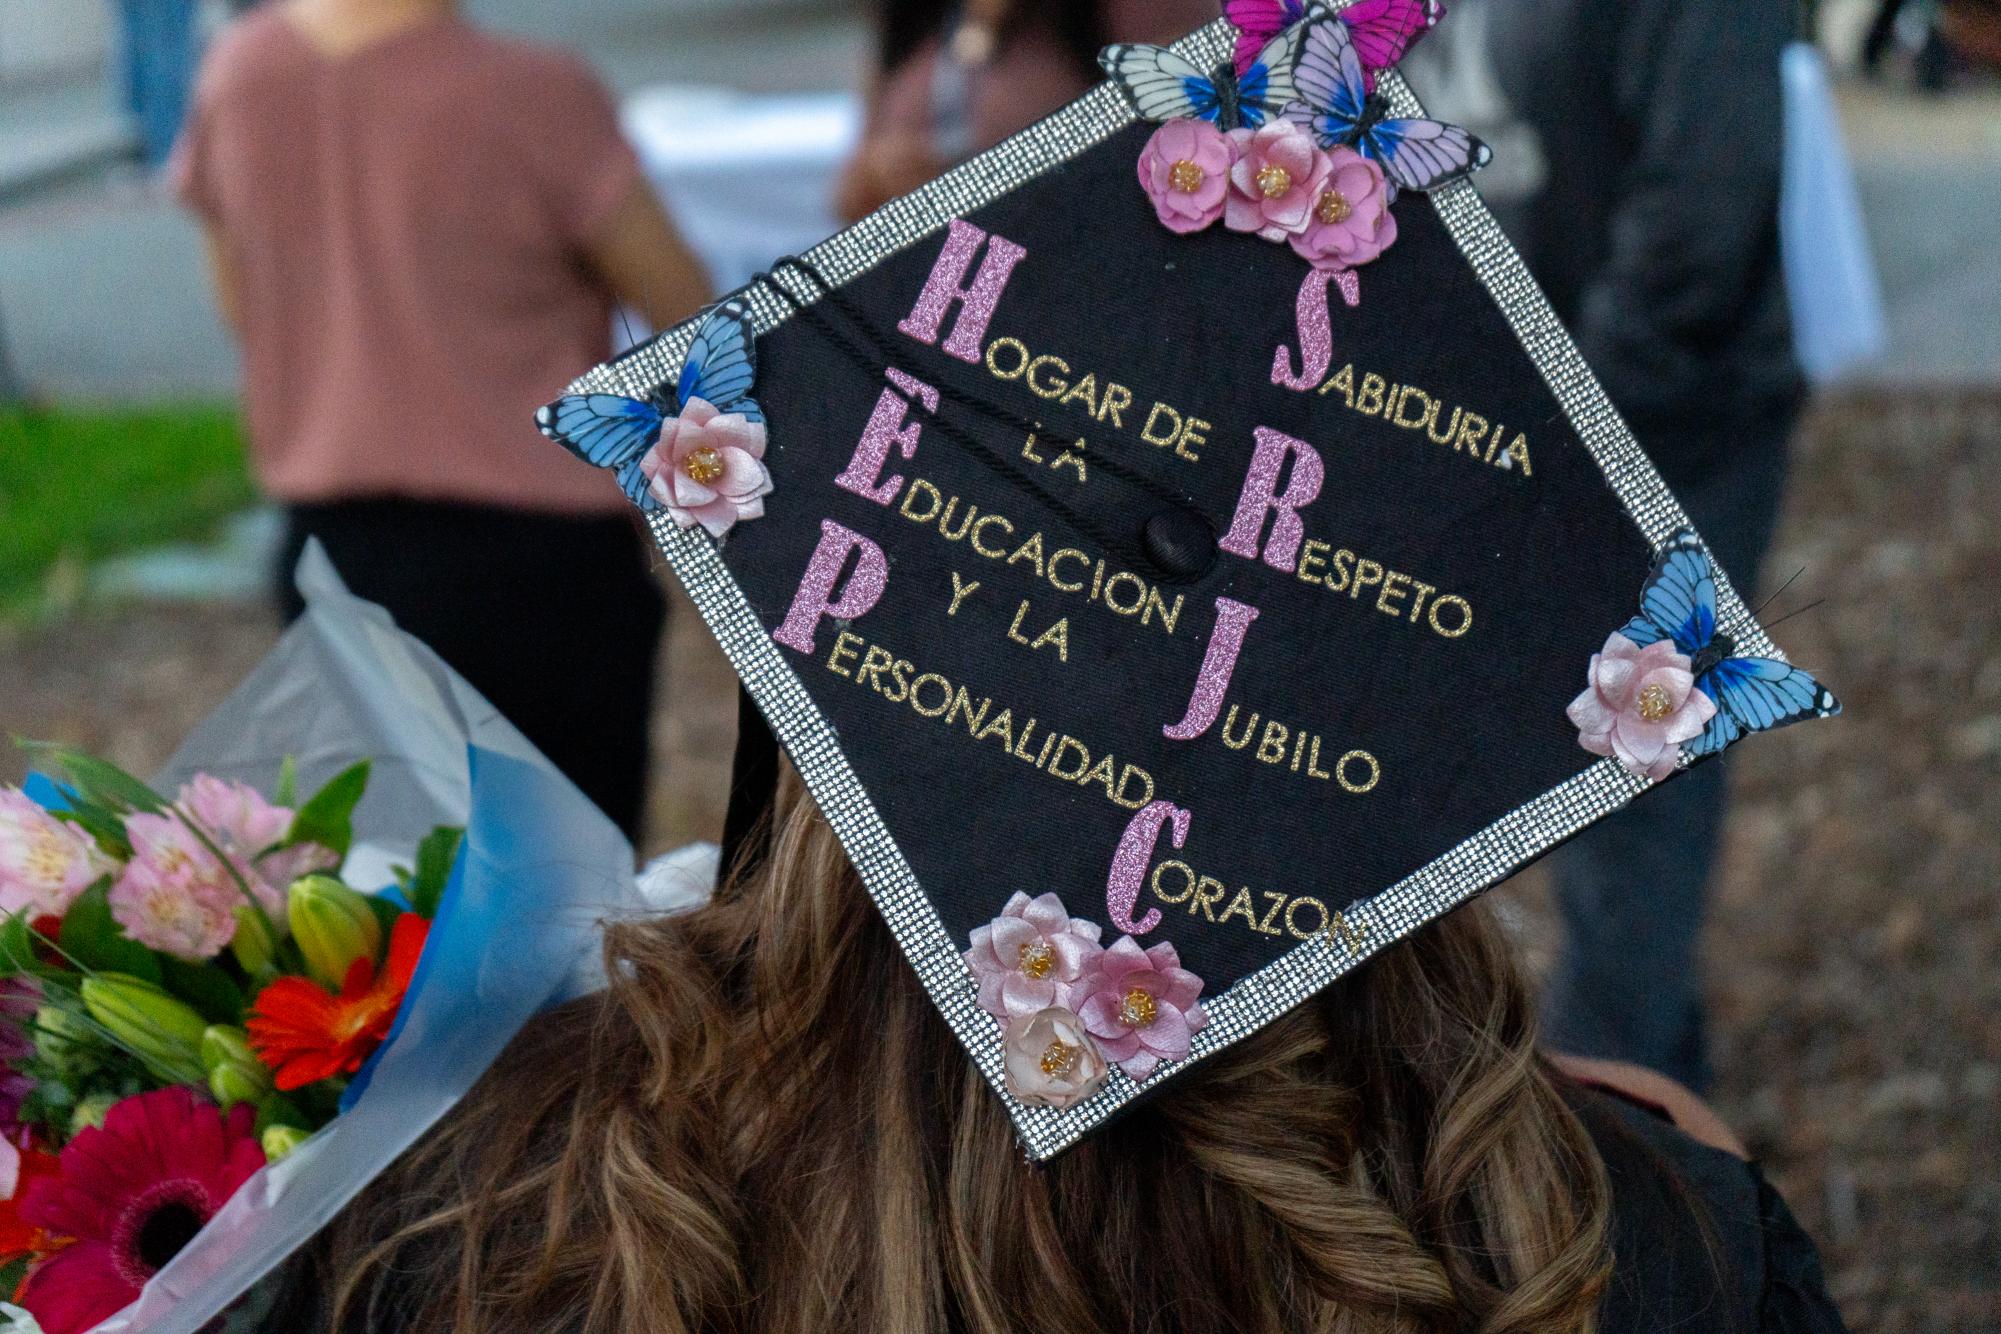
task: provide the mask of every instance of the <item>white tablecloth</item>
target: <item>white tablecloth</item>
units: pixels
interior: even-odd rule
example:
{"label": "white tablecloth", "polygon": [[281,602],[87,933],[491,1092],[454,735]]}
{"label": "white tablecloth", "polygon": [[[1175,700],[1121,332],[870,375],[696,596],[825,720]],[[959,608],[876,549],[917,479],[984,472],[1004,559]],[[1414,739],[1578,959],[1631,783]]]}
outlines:
{"label": "white tablecloth", "polygon": [[623,126],[655,188],[687,240],[705,262],[718,292],[738,287],[780,255],[801,253],[838,229],[831,202],[837,174],[859,132],[860,104],[851,93],[755,96],[717,88],[666,85],[635,93],[622,108]]}

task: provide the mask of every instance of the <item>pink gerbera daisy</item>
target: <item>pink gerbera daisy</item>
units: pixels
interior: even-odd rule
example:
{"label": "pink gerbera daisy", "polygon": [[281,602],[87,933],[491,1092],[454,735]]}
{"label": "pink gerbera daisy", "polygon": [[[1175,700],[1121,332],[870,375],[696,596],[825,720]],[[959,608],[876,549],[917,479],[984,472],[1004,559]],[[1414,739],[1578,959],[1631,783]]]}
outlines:
{"label": "pink gerbera daisy", "polygon": [[254,1108],[242,1103],[226,1115],[187,1088],[175,1087],[127,1097],[110,1108],[102,1127],[81,1130],[60,1153],[60,1172],[29,1185],[19,1213],[24,1221],[68,1242],[30,1273],[17,1299],[50,1334],[81,1334],[136,1300],[146,1281],[180,1251],[266,1159],[253,1134]]}

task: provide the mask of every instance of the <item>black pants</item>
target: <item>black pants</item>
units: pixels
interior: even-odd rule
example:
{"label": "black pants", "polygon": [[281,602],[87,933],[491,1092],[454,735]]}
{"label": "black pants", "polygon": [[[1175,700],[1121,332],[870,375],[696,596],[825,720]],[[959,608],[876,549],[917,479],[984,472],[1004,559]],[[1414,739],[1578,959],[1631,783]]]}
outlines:
{"label": "black pants", "polygon": [[643,540],[626,517],[576,518],[466,505],[387,498],[291,506],[277,576],[277,597],[287,624],[304,611],[291,574],[308,537],[319,538],[351,592],[386,608],[401,628],[426,643],[467,680],[636,842],[644,808],[652,693],[666,602],[649,569]]}

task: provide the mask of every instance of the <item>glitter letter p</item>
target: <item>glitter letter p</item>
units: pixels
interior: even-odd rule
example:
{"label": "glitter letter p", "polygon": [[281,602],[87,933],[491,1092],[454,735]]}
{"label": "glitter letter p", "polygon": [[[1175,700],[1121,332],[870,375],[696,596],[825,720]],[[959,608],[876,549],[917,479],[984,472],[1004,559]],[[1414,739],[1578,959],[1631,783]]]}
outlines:
{"label": "glitter letter p", "polygon": [[[880,547],[870,539],[827,518],[821,524],[823,532],[782,625],[772,634],[775,640],[805,654],[815,653],[815,631],[824,616],[851,620],[869,611],[878,601],[886,584],[889,563]],[[834,597],[834,587],[851,551],[860,557],[839,596]]]}

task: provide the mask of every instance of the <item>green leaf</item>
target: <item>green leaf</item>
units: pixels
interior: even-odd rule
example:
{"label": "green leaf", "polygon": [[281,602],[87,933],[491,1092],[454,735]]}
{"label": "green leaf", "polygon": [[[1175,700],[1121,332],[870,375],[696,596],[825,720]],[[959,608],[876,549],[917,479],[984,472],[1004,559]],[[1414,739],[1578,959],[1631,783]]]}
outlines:
{"label": "green leaf", "polygon": [[0,976],[10,977],[27,975],[44,978],[59,975],[63,971],[52,967],[37,954],[34,939],[26,911],[7,915],[0,923]]}
{"label": "green leaf", "polygon": [[124,935],[110,913],[107,899],[108,877],[91,886],[72,903],[64,915],[57,943],[84,970],[128,974],[158,985],[161,981],[160,961],[150,949]]}
{"label": "green leaf", "polygon": [[73,823],[92,835],[102,850],[120,860],[128,859],[132,854],[130,842],[125,832],[121,815],[110,808],[75,796],[69,810],[56,813],[57,818]]}
{"label": "green leaf", "polygon": [[144,783],[116,766],[83,752],[56,743],[21,741],[22,748],[61,769],[69,778],[83,800],[122,812],[134,810],[157,813],[168,803]]}
{"label": "green leaf", "polygon": [[268,1096],[259,1104],[253,1126],[253,1134],[260,1137],[266,1129],[273,1125],[285,1125],[311,1131],[314,1126],[304,1111],[286,1096],[274,1093]]}
{"label": "green leaf", "polygon": [[384,896],[376,894],[367,894],[362,896],[380,925],[384,942],[386,942],[397,920],[402,915],[403,910]]}
{"label": "green leaf", "polygon": [[297,801],[297,772],[296,757],[288,754],[282,759],[279,775],[272,799],[275,805],[290,807]]}
{"label": "green leaf", "polygon": [[189,1004],[212,1024],[240,1025],[246,1004],[244,992],[221,967],[211,964],[195,964],[163,956],[160,960],[163,984],[168,991]]}
{"label": "green leaf", "polygon": [[442,826],[434,829],[417,847],[417,867],[406,893],[416,914],[427,919],[435,918],[465,831],[460,828]]}
{"label": "green leaf", "polygon": [[287,845],[302,842],[318,843],[345,857],[353,839],[352,815],[366,788],[371,764],[364,760],[340,772],[300,807],[284,841]]}

